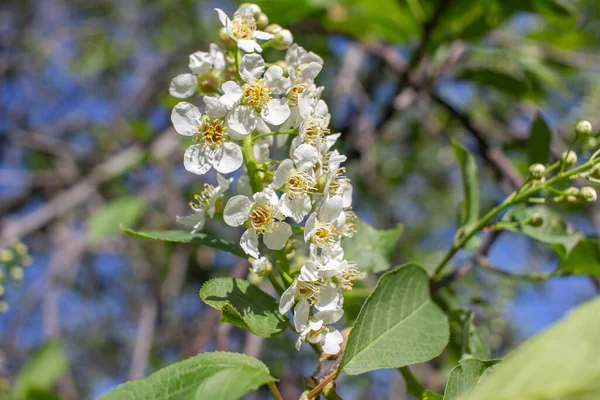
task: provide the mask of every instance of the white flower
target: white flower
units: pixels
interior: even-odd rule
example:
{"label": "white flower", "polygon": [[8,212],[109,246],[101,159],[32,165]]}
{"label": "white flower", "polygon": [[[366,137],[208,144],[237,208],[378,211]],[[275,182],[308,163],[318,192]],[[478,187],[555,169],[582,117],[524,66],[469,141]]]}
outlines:
{"label": "white flower", "polygon": [[203,228],[207,217],[212,218],[214,217],[216,201],[220,198],[223,193],[227,191],[233,178],[226,179],[221,174],[217,174],[218,185],[216,187],[209,184],[204,184],[204,189],[200,194],[194,196],[194,201],[190,202],[190,206],[194,212],[193,214],[181,217],[177,216],[176,221],[192,229],[191,233],[195,233],[199,231]]}
{"label": "white flower", "polygon": [[245,83],[242,87],[232,81],[226,83],[228,87],[223,87],[224,95],[226,106],[231,107],[243,98],[245,104],[259,111],[264,121],[272,125],[281,125],[290,116],[290,110],[285,95],[289,90],[291,86],[290,80],[283,75],[283,70],[278,66],[271,66],[265,71],[265,64],[263,58],[257,54],[248,54],[243,56],[240,65],[240,75]]}
{"label": "white flower", "polygon": [[343,314],[343,310],[337,310],[333,311],[324,311],[316,313],[302,328],[300,331],[300,336],[297,341],[295,346],[297,350],[299,350],[303,341],[321,345],[324,352],[331,355],[337,354],[341,349],[340,345],[343,341],[343,337],[339,331],[330,328],[325,325],[333,323],[340,319]]}
{"label": "white flower", "polygon": [[345,223],[346,218],[343,209],[343,199],[339,196],[333,196],[325,201],[320,207],[317,212],[312,213],[307,220],[305,228],[304,237],[307,243],[313,241],[319,247],[327,251],[331,251],[340,246],[341,234],[340,232]]}
{"label": "white flower", "polygon": [[261,11],[256,4],[250,7],[241,7],[236,12],[232,21],[221,9],[216,9],[220,21],[230,37],[238,46],[243,51],[249,53],[258,52],[262,52],[262,48],[255,40],[269,40],[273,38],[272,34],[257,30],[257,26],[255,16]]}
{"label": "white flower", "polygon": [[251,269],[252,267],[252,272],[260,276],[265,276],[269,275],[272,271],[273,267],[269,259],[263,256],[257,259],[253,258],[250,259]]}
{"label": "white flower", "polygon": [[285,215],[292,218],[297,222],[301,222],[304,218],[312,209],[311,196],[317,189],[317,183],[312,172],[312,169],[319,159],[319,155],[315,148],[309,145],[301,145],[293,152],[294,160],[288,159],[284,160],[279,166],[274,175],[273,186],[276,190],[282,188],[284,192],[280,199],[279,204],[280,211]]}
{"label": "white flower", "polygon": [[247,223],[248,228],[241,237],[240,244],[246,253],[255,258],[259,258],[258,239],[258,235],[262,234],[265,245],[272,250],[281,250],[285,245],[292,233],[290,225],[283,221],[284,218],[278,208],[278,198],[271,187],[267,187],[262,192],[254,193],[252,202],[247,196],[239,195],[232,197],[228,202],[224,210],[224,219],[227,224],[235,227],[243,225]]}
{"label": "white flower", "polygon": [[190,146],[186,151],[184,157],[184,166],[190,172],[201,175],[209,171],[212,166],[220,173],[226,174],[236,171],[242,164],[243,158],[240,146],[230,140],[241,140],[255,129],[256,123],[256,117],[252,109],[240,106],[229,112],[220,102],[218,98],[205,96],[204,101],[206,105],[205,115],[203,115],[197,107],[187,102],[180,102],[174,107],[171,118],[176,131],[180,134],[186,136],[192,136],[198,144]]}
{"label": "white flower", "polygon": [[310,144],[316,147],[321,153],[325,153],[335,141],[329,143],[327,139],[330,132],[329,126],[330,116],[326,103],[319,99],[314,106],[310,103],[308,94],[303,93],[300,97],[298,106],[302,121],[299,128],[299,133],[292,142],[292,148],[298,147],[302,143]]}
{"label": "white flower", "polygon": [[169,89],[171,95],[178,98],[188,98],[195,94],[198,87],[198,79],[197,75],[204,75],[213,70],[220,72],[224,70],[226,65],[225,58],[225,53],[215,44],[211,42],[209,52],[205,52],[199,51],[194,53],[189,56],[189,68],[192,72],[177,75],[171,82]]}
{"label": "white flower", "polygon": [[343,207],[346,208],[350,207],[352,203],[352,196],[353,188],[350,181],[345,174],[347,170],[339,165],[346,160],[345,156],[338,154],[340,153],[336,150],[331,152],[328,159],[326,181],[323,192],[326,199],[333,196],[340,196],[343,201]]}

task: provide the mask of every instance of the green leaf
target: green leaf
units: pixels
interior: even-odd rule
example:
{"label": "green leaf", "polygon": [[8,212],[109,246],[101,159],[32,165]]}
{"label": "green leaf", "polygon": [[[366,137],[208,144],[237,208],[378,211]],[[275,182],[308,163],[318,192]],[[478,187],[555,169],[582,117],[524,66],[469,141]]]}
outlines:
{"label": "green leaf", "polygon": [[600,313],[600,298],[596,298],[576,308],[566,317],[550,328],[528,340],[496,366],[490,373],[485,375],[468,396],[461,397],[462,400],[491,400],[524,399],[549,400],[555,399],[566,400],[594,400],[600,398],[600,359],[597,352],[600,347],[600,325],[597,318]]}
{"label": "green leaf", "polygon": [[498,363],[501,360],[482,360],[475,358],[467,358],[460,361],[458,365],[452,369],[444,393],[444,400],[457,400],[460,396],[468,393],[477,383],[479,379],[486,369]]}
{"label": "green leaf", "polygon": [[371,270],[375,272],[380,272],[388,270],[391,266],[393,255],[399,238],[402,234],[403,230],[403,226],[399,225],[395,228],[387,230],[377,230],[373,228],[365,222],[358,220],[356,222],[356,232],[352,238],[343,238],[342,245],[347,260],[356,262],[358,270],[365,272]]}
{"label": "green leaf", "polygon": [[382,275],[374,291],[366,301],[350,333],[341,363],[341,368],[351,376],[382,368],[395,368],[427,361],[440,354],[449,341],[449,326],[447,317],[430,298],[428,275],[424,269],[414,264],[408,264]]}
{"label": "green leaf", "polygon": [[198,355],[170,365],[143,379],[126,383],[100,397],[99,400],[138,400],[143,399],[168,400],[237,399],[267,383],[277,381],[270,374],[268,367],[257,359],[239,353],[219,352],[210,352]]}
{"label": "green leaf", "polygon": [[452,360],[459,360],[465,356],[469,356],[482,359],[486,359],[490,357],[490,350],[486,342],[473,322],[474,316],[473,312],[465,309],[456,309],[449,312],[451,334],[448,349],[448,354],[453,357]]}
{"label": "green leaf", "polygon": [[19,399],[24,398],[30,391],[51,389],[57,381],[66,371],[69,365],[69,360],[58,343],[54,342],[49,342],[41,347],[31,358],[29,362],[22,368],[17,377],[14,389],[15,398]]}
{"label": "green leaf", "polygon": [[134,196],[128,196],[113,200],[109,202],[95,214],[91,217],[88,223],[88,233],[89,239],[93,242],[98,242],[108,237],[116,235],[120,233],[120,225],[131,226],[137,223],[148,205],[144,199]]}
{"label": "green leaf", "polygon": [[221,311],[222,315],[221,321],[229,323],[247,330],[261,337],[270,337],[284,331],[288,325],[288,319],[278,312],[278,302],[272,297],[246,280],[225,277],[209,280],[203,285],[200,291],[200,298],[207,304]]}
{"label": "green leaf", "polygon": [[504,70],[494,66],[488,66],[484,67],[473,67],[465,68],[456,78],[460,80],[468,80],[476,83],[480,85],[485,85],[490,86],[501,92],[518,97],[524,95],[530,88],[530,84],[522,70],[514,68],[510,70]]}
{"label": "green leaf", "polygon": [[530,165],[536,163],[547,164],[550,151],[551,132],[542,115],[539,112],[531,126],[529,139],[527,147],[528,151],[528,159]]}
{"label": "green leaf", "polygon": [[464,196],[462,214],[462,225],[467,226],[476,223],[479,217],[480,207],[480,202],[477,175],[477,167],[473,156],[463,145],[458,142],[453,140],[452,143],[456,156],[461,168]]}
{"label": "green leaf", "polygon": [[228,252],[242,258],[246,258],[248,257],[238,244],[204,233],[197,233],[193,234],[185,231],[179,230],[149,231],[136,231],[126,228],[121,229],[128,235],[132,237],[175,243],[177,243],[204,245],[212,248]]}
{"label": "green leaf", "polygon": [[598,239],[586,238],[578,243],[565,258],[560,261],[558,268],[573,274],[581,274],[599,276],[600,274],[600,243]]}
{"label": "green leaf", "polygon": [[[561,258],[565,258],[584,237],[583,233],[571,231],[562,217],[559,213],[544,205],[525,206],[521,204],[514,207],[505,214],[502,219],[503,222],[518,222],[520,226],[516,227],[507,226],[506,229],[523,234],[537,241],[550,245],[553,249]],[[542,224],[539,226],[531,226],[526,222],[532,215],[538,213],[542,218]]]}

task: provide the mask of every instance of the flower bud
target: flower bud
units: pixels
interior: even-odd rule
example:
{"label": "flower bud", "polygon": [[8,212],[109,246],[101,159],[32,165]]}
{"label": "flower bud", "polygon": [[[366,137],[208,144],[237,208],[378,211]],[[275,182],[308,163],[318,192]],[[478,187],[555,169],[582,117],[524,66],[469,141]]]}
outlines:
{"label": "flower bud", "polygon": [[293,36],[291,32],[287,29],[283,29],[276,33],[274,39],[272,45],[275,49],[280,50],[284,50],[288,49],[293,42]]}
{"label": "flower bud", "polygon": [[19,267],[12,267],[9,272],[11,277],[14,281],[19,282],[22,280],[23,276],[23,269]]}
{"label": "flower bud", "polygon": [[577,203],[579,200],[579,189],[575,187],[571,187],[566,190],[565,189],[565,194],[563,198],[564,201],[570,203]]}
{"label": "flower bud", "polygon": [[592,126],[590,122],[586,120],[582,120],[577,123],[575,131],[576,133],[576,137],[578,138],[582,138],[590,136],[592,133]]}
{"label": "flower bud", "polygon": [[527,224],[534,227],[538,227],[542,225],[543,221],[543,218],[541,214],[539,213],[535,213],[531,215],[527,221]]}
{"label": "flower bud", "polygon": [[4,295],[5,291],[4,286],[0,285],[0,297],[2,297]]}
{"label": "flower bud", "polygon": [[537,163],[530,166],[529,171],[530,174],[533,179],[538,180],[544,178],[546,171],[546,169],[544,165],[540,163]]}
{"label": "flower bud", "polygon": [[239,8],[238,11],[245,9],[245,11],[256,18],[258,17],[258,15],[262,13],[262,11],[260,7],[256,4],[252,3],[242,3]]}
{"label": "flower bud", "polygon": [[260,276],[266,276],[272,273],[273,267],[271,263],[267,257],[261,257],[258,259],[251,258],[250,261],[251,266],[254,273]]}
{"label": "flower bud", "polygon": [[564,168],[569,168],[576,164],[577,162],[577,154],[573,151],[572,150],[567,153],[568,152],[564,152],[561,156],[561,159],[564,164]]}
{"label": "flower bud", "polygon": [[590,203],[595,202],[597,199],[597,193],[595,189],[593,187],[585,186],[586,187],[582,187],[579,191],[579,197],[584,201]]}
{"label": "flower bud", "polygon": [[10,263],[14,258],[13,252],[11,250],[7,249],[1,249],[0,252],[0,263]]}
{"label": "flower bud", "polygon": [[8,312],[9,308],[9,306],[7,302],[3,300],[4,301],[0,301],[0,313],[4,313]]}
{"label": "flower bud", "polygon": [[596,179],[600,179],[600,164],[597,164],[593,166],[589,173],[589,176]]}
{"label": "flower bud", "polygon": [[261,13],[256,17],[256,23],[258,28],[261,29],[265,28],[268,25],[269,21],[267,14]]}
{"label": "flower bud", "polygon": [[269,25],[263,30],[268,33],[275,34],[279,32],[284,29],[279,25],[277,24],[273,24]]}
{"label": "flower bud", "polygon": [[234,44],[234,42],[229,35],[225,27],[222,27],[219,31],[219,39],[226,45],[230,45]]}

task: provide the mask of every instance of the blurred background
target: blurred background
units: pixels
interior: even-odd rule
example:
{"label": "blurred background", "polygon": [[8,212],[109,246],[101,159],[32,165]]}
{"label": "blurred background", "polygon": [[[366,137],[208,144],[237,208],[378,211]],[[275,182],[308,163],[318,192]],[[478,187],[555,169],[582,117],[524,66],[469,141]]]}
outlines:
{"label": "blurred background", "polygon": [[[176,229],[175,216],[187,213],[187,202],[202,186],[204,178],[187,173],[181,164],[185,144],[170,126],[170,110],[178,101],[167,93],[171,77],[187,71],[187,55],[218,41],[219,22],[212,8],[219,7],[231,15],[239,4],[232,1],[172,0],[2,0],[0,10],[0,248],[4,248],[0,328],[0,388],[20,391],[27,382],[35,382],[37,399],[94,399],[127,380],[140,378],[185,357],[214,349],[240,351],[261,358],[280,379],[283,398],[299,398],[305,377],[313,372],[317,360],[307,348],[296,354],[291,333],[265,340],[219,322],[219,312],[204,305],[197,295],[202,283],[213,276],[246,276],[249,266],[233,256],[206,248],[141,241],[123,236],[118,225],[149,229]],[[449,140],[456,137],[476,154],[484,209],[492,207],[519,185],[528,166],[527,139],[536,116],[542,116],[552,131],[552,150],[555,160],[572,140],[575,122],[582,117],[597,125],[600,100],[600,0],[275,0],[257,2],[272,22],[291,29],[296,42],[326,59],[319,80],[332,113],[332,132],[343,132],[339,148],[349,156],[348,171],[355,187],[354,208],[359,217],[379,229],[405,224],[393,264],[415,261],[432,266],[450,245],[457,226],[456,211],[462,197],[460,174]],[[473,311],[478,330],[494,356],[499,356],[563,316],[571,307],[597,294],[597,283],[585,277],[563,277],[541,282],[525,282],[477,268],[452,286],[459,303]],[[559,260],[550,248],[513,233],[503,233],[486,244],[489,261],[496,269],[513,273],[551,272]],[[408,399],[402,378],[393,369],[355,377],[341,376],[339,394],[345,399]],[[432,389],[442,390],[453,358],[447,353],[430,363],[416,366],[415,373]],[[559,209],[573,226],[595,236],[600,222],[600,211],[597,207],[565,206]],[[208,231],[236,241],[239,233],[217,223],[206,226]],[[349,298],[347,316],[351,322],[359,305]],[[455,267],[469,260],[468,251],[455,258]],[[248,399],[270,398],[266,390],[249,395]],[[377,276],[368,276],[367,285],[374,284]]]}

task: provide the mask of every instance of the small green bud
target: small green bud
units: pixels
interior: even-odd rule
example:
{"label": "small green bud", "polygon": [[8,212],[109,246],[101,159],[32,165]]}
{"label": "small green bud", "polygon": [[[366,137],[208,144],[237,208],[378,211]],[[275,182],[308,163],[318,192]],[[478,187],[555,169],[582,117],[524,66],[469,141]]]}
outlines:
{"label": "small green bud", "polygon": [[273,24],[269,25],[263,30],[268,33],[275,34],[283,29],[280,25],[276,24]]}
{"label": "small green bud", "polygon": [[593,166],[589,173],[589,176],[596,179],[600,179],[600,164],[597,164]]}
{"label": "small green bud", "polygon": [[14,256],[12,251],[8,249],[4,249],[0,250],[0,263],[2,263],[6,264],[11,262],[14,260]]}
{"label": "small green bud", "polygon": [[20,242],[16,242],[18,243],[14,244],[13,248],[17,254],[22,255],[28,254],[27,253],[28,250],[27,247],[24,243]]}
{"label": "small green bud", "polygon": [[530,174],[533,179],[538,180],[539,180],[545,177],[546,169],[544,165],[539,163],[537,163],[530,166],[529,171]]}
{"label": "small green bud", "polygon": [[272,44],[273,47],[278,50],[285,50],[289,48],[294,41],[292,33],[287,29],[283,29],[276,33],[275,32],[275,37]]}
{"label": "small green bud", "polygon": [[2,297],[5,293],[5,291],[4,286],[0,285],[0,297]]}
{"label": "small green bud", "polygon": [[0,301],[0,313],[4,313],[8,312],[9,308],[8,302],[4,301],[6,300],[1,300],[3,301]]}
{"label": "small green bud", "polygon": [[267,15],[263,13],[260,13],[256,19],[257,26],[259,29],[263,29],[264,28],[269,24],[269,20]]}
{"label": "small green bud", "polygon": [[570,203],[577,203],[579,200],[579,189],[575,187],[571,187],[566,190],[565,191],[564,201]]}
{"label": "small green bud", "polygon": [[23,269],[20,267],[12,267],[9,272],[11,277],[14,281],[19,282],[22,280],[23,276]]}
{"label": "small green bud", "polygon": [[597,199],[597,193],[596,191],[593,187],[587,186],[583,187],[579,190],[579,197],[584,201],[590,203],[595,202]]}
{"label": "small green bud", "polygon": [[592,126],[590,122],[586,120],[582,120],[577,123],[576,128],[576,137],[578,138],[582,138],[590,136],[592,133]]}
{"label": "small green bud", "polygon": [[564,168],[569,168],[576,164],[578,159],[577,154],[573,151],[572,150],[567,153],[568,152],[564,152],[561,156],[561,159],[564,164]]}
{"label": "small green bud", "polygon": [[231,45],[235,43],[229,35],[225,27],[222,27],[219,31],[219,39],[226,45]]}
{"label": "small green bud", "polygon": [[539,213],[535,213],[531,215],[527,221],[527,224],[534,227],[538,227],[542,225],[543,221],[543,218],[541,214]]}

